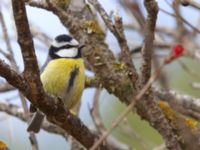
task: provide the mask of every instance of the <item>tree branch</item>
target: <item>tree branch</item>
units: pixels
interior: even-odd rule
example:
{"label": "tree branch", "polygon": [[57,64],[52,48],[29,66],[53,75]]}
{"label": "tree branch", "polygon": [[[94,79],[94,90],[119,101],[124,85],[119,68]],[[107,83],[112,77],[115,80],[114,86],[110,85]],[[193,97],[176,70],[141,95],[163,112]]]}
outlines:
{"label": "tree branch", "polygon": [[189,96],[190,95],[181,94],[175,91],[171,90],[161,90],[157,88],[153,88],[153,90],[156,96],[158,96],[159,99],[169,102],[172,105],[180,106],[187,110],[189,109],[195,111],[193,112],[197,112],[200,113],[200,99]]}
{"label": "tree branch", "polygon": [[141,84],[142,86],[147,82],[151,75],[152,56],[153,52],[153,47],[154,35],[156,23],[157,18],[158,8],[157,3],[153,0],[145,0],[144,2],[146,9],[148,13],[147,19],[145,24],[144,33],[144,43],[142,48],[141,51],[142,56],[143,60],[142,68]]}
{"label": "tree branch", "polygon": [[[105,37],[102,33],[96,30],[100,26],[96,26],[95,18],[83,10],[78,17],[74,14],[70,12],[66,12],[62,11],[58,8],[53,6],[54,5],[49,6],[45,5],[46,6],[40,6],[44,8],[49,7],[46,9],[50,10],[59,17],[61,21],[77,39],[83,42],[87,45],[84,51],[84,55],[91,65],[93,70],[100,79],[100,83],[110,92],[116,94],[122,102],[126,102],[128,105],[135,94],[133,93],[134,89],[130,84],[130,80],[128,80],[126,74],[128,69],[123,67],[120,63],[118,63],[110,50],[107,45],[103,42]],[[167,146],[170,148],[180,148],[176,145],[177,140],[174,133],[166,120],[163,116],[161,111],[158,107],[152,97],[150,97],[144,102],[145,108],[140,106],[142,105],[137,105],[137,109],[140,115],[141,116],[150,122],[150,124],[160,132],[163,136],[167,142]],[[147,66],[147,74],[144,81],[148,79],[151,70]],[[146,65],[149,66],[148,62],[152,62],[150,60],[146,60]],[[95,24],[95,28],[91,27],[91,23]],[[146,114],[147,109],[150,114]],[[147,56],[149,57],[147,50],[146,52]],[[88,30],[93,32],[87,33]],[[150,48],[152,46],[150,42]]]}
{"label": "tree branch", "polygon": [[[165,117],[163,113],[158,106],[150,89],[149,91],[145,93],[142,100],[137,103],[137,108],[138,113],[149,121],[153,127],[157,129],[158,131],[163,137],[165,139],[166,147],[172,150],[181,150],[181,144],[180,144],[175,132],[174,133],[173,129],[166,118]],[[151,75],[151,63],[153,51],[153,47],[154,33],[155,29],[158,10],[157,2],[154,0],[144,0],[144,4],[146,8],[148,15],[146,20],[144,36],[145,36],[144,43],[142,50],[142,55],[143,59],[142,70],[141,72],[142,74],[140,82],[140,88],[143,89],[143,88],[149,79]]]}
{"label": "tree branch", "polygon": [[28,88],[28,86],[22,76],[17,74],[16,72],[9,67],[10,66],[5,63],[3,62],[5,61],[0,60],[0,75],[5,78],[8,82],[9,83],[12,85],[13,85],[17,88],[22,91],[26,91]]}
{"label": "tree branch", "polygon": [[[19,106],[11,104],[7,104],[7,103],[0,102],[0,111],[3,112],[4,112],[19,119],[24,122],[28,121],[27,120],[26,114],[24,112],[23,108],[20,108]],[[42,127],[45,131],[56,134],[62,135],[64,137],[66,136],[66,132],[62,129],[55,125],[50,123],[45,120],[42,125]]]}
{"label": "tree branch", "polygon": [[[41,84],[39,75],[39,71],[36,58],[34,49],[27,18],[25,9],[25,5],[23,0],[12,0],[13,10],[18,36],[18,41],[20,45],[22,53],[25,66],[24,76],[24,80],[21,78],[23,85],[17,85],[14,79],[19,77],[16,73],[12,76],[13,71],[6,67],[3,68],[8,70],[7,77],[3,71],[0,71],[0,74],[5,76],[6,80],[14,86],[19,87],[24,95],[33,103],[33,105],[37,107],[47,115],[47,119],[53,123],[54,123],[61,127],[75,138],[87,148],[89,148],[94,142],[97,136],[90,132],[88,128],[81,122],[79,118],[76,117],[65,111],[63,104],[58,103],[53,99],[45,94]],[[107,148],[102,145],[102,149],[107,149]],[[2,62],[0,66],[5,66]],[[8,78],[11,76],[12,78]]]}
{"label": "tree branch", "polygon": [[115,25],[113,24],[111,18],[110,20],[109,16],[101,5],[97,0],[89,0],[89,2],[93,4],[93,5],[99,13],[107,26],[114,35],[116,38],[118,42],[122,52],[122,60],[127,66],[129,71],[128,74],[131,78],[134,87],[138,78],[138,73],[137,75],[136,69],[133,63],[129,48],[127,44],[126,37],[125,39],[124,31],[122,23],[122,18],[121,18],[118,16],[115,17]]}

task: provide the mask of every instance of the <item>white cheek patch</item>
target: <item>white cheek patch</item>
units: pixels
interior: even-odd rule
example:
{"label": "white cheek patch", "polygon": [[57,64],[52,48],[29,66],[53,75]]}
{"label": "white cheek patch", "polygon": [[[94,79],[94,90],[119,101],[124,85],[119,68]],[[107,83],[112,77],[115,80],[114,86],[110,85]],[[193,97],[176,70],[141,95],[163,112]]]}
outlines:
{"label": "white cheek patch", "polygon": [[57,42],[55,39],[52,43],[52,47],[53,46],[57,48],[61,47],[66,45],[77,46],[79,45],[78,41],[74,39],[73,39],[69,42]]}
{"label": "white cheek patch", "polygon": [[55,54],[60,57],[64,57],[71,58],[76,57],[78,53],[78,49],[76,48],[71,48],[69,49],[62,49],[56,52]]}
{"label": "white cheek patch", "polygon": [[70,45],[76,46],[80,44],[79,43],[77,40],[73,39],[72,39],[70,43]]}

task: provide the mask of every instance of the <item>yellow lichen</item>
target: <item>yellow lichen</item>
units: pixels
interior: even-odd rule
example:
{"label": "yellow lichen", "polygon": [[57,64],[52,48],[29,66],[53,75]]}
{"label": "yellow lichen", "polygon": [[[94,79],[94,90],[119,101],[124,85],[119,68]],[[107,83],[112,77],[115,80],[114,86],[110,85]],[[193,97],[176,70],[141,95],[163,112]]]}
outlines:
{"label": "yellow lichen", "polygon": [[96,76],[94,77],[86,77],[86,81],[85,82],[86,86],[95,86],[101,88],[102,86],[100,82],[98,77]]}
{"label": "yellow lichen", "polygon": [[123,63],[116,62],[111,65],[115,68],[115,69],[120,71],[121,70],[127,69],[126,65]]}
{"label": "yellow lichen", "polygon": [[179,116],[180,118],[178,119],[178,117],[175,111],[171,108],[170,107],[168,103],[163,101],[160,101],[159,104],[160,107],[163,111],[168,120],[169,120],[175,125],[177,125],[178,124],[177,120],[179,120],[179,124],[180,122],[181,121],[183,123],[192,130],[195,130],[197,126],[197,122],[195,120],[188,118],[182,117],[184,116]]}
{"label": "yellow lichen", "polygon": [[0,149],[4,149],[8,147],[7,146],[4,142],[0,140]]}
{"label": "yellow lichen", "polygon": [[170,107],[167,102],[161,101],[159,103],[160,108],[162,109],[164,113],[167,118],[168,119],[172,121],[175,119],[176,119],[176,112],[172,109]]}
{"label": "yellow lichen", "polygon": [[116,62],[115,61],[112,65],[115,70],[120,72],[125,73],[123,74],[127,76],[127,78],[130,74],[128,73],[130,73],[125,63]]}
{"label": "yellow lichen", "polygon": [[67,9],[69,5],[71,0],[53,0],[54,4],[60,8],[65,9]]}
{"label": "yellow lichen", "polygon": [[93,20],[89,20],[84,22],[82,27],[86,30],[88,34],[97,33],[95,34],[103,35],[104,37],[104,32],[103,31],[99,25],[99,23],[97,21]]}
{"label": "yellow lichen", "polygon": [[185,124],[190,128],[193,130],[195,130],[197,126],[197,122],[195,120],[188,118],[185,119]]}
{"label": "yellow lichen", "polygon": [[87,77],[86,80],[86,84],[90,85],[91,83],[95,82],[96,78],[94,77]]}

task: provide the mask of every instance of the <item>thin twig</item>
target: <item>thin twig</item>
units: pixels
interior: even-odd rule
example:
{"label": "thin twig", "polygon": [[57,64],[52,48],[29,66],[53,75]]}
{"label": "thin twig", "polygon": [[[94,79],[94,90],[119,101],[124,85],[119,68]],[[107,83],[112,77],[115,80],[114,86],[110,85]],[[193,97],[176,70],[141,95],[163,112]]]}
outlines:
{"label": "thin twig", "polygon": [[143,62],[141,70],[142,75],[141,78],[141,86],[145,84],[148,80],[150,78],[151,72],[151,63],[153,51],[153,49],[154,33],[156,24],[158,9],[157,3],[153,1],[145,1],[144,3],[148,13],[147,20],[145,26],[144,39],[144,43],[142,48],[141,51],[143,59]]}
{"label": "thin twig", "polygon": [[103,133],[107,130],[106,129],[101,119],[99,112],[99,98],[101,91],[101,89],[96,89],[94,96],[93,105],[93,106],[90,110],[91,115],[94,123],[96,127],[96,128],[99,132],[100,133],[102,134]]}
{"label": "thin twig", "polygon": [[[4,103],[2,101],[0,104],[0,111],[3,112],[4,112],[21,120],[22,121],[27,122],[26,115],[24,112],[23,108],[20,107],[16,105]],[[65,131],[60,128],[59,127],[52,124],[46,121],[44,121],[43,125],[42,123],[42,128],[46,131],[52,133],[62,135],[64,138],[66,133],[65,132]]]}
{"label": "thin twig", "polygon": [[184,62],[180,61],[178,61],[178,62],[184,71],[191,75],[192,76],[198,79],[200,79],[200,75],[191,68],[187,66]]}
{"label": "thin twig", "polygon": [[[19,94],[22,105],[23,110],[24,110],[26,121],[29,121],[30,118],[28,106],[25,98],[22,94],[22,93],[19,92]],[[38,150],[39,149],[37,139],[34,133],[29,133],[29,139],[32,146],[32,150]]]}
{"label": "thin twig", "polygon": [[184,25],[184,23],[181,18],[182,18],[182,16],[180,10],[180,0],[174,0],[171,7],[172,7],[175,13],[176,17],[175,20],[176,18],[176,30],[178,30],[176,36],[177,34],[176,40],[180,42],[184,41],[183,40],[184,35],[187,34],[187,30]]}
{"label": "thin twig", "polygon": [[139,1],[135,0],[131,1],[127,0],[121,0],[119,1],[124,8],[125,6],[125,10],[127,10],[127,7],[129,11],[130,10],[132,14],[135,18],[140,26],[140,27],[139,31],[142,32],[143,32],[142,30],[144,27],[145,22],[145,18],[143,13],[139,4]]}
{"label": "thin twig", "polygon": [[[93,105],[94,106],[90,109],[90,113],[97,130],[100,134],[101,135],[107,132],[107,130],[103,123],[99,113],[99,99],[101,91],[101,89],[96,89],[94,96]],[[124,150],[131,150],[131,148],[125,144],[118,140],[114,137],[111,135],[107,138],[106,142],[114,148],[114,149],[119,150],[123,149]]]}
{"label": "thin twig", "polygon": [[1,6],[0,9],[0,20],[3,32],[3,34],[6,45],[8,52],[9,53],[4,53],[4,55],[10,62],[13,69],[14,67],[14,70],[18,70],[18,68],[15,60],[14,57],[13,51],[10,41],[7,29],[3,15],[1,10]]}
{"label": "thin twig", "polygon": [[[194,26],[189,22],[181,16],[179,16],[182,21],[187,25],[193,29],[195,31],[199,33],[200,33],[200,30],[196,27]],[[177,15],[169,12],[161,8],[158,9],[164,13],[176,18],[177,16]]]}
{"label": "thin twig", "polygon": [[115,25],[113,24],[111,18],[110,20],[109,16],[101,5],[97,0],[89,0],[90,3],[94,6],[101,16],[107,26],[114,35],[118,41],[119,44],[122,52],[124,56],[123,55],[123,60],[128,67],[129,73],[129,77],[130,75],[134,88],[135,86],[135,84],[138,78],[138,75],[135,67],[132,61],[132,58],[130,56],[130,52],[127,43],[124,33],[123,29],[122,20],[119,16],[115,18],[116,23],[115,24]]}
{"label": "thin twig", "polygon": [[140,100],[145,93],[149,88],[154,81],[156,80],[159,75],[161,70],[163,67],[162,65],[151,77],[148,81],[140,91],[132,100],[131,102],[125,110],[113,121],[112,122],[111,126],[110,127],[107,131],[107,132],[102,135],[94,144],[90,149],[90,150],[94,150],[98,148],[98,147],[103,141],[119,124],[124,118],[124,117],[128,115],[129,113],[133,108],[138,100]]}
{"label": "thin twig", "polygon": [[5,84],[1,84],[0,87],[0,93],[3,92],[8,92],[14,90],[16,90],[16,88],[7,83],[3,83]]}
{"label": "thin twig", "polygon": [[129,72],[128,74],[131,79],[133,86],[135,87],[136,82],[138,79],[138,75],[136,71],[135,67],[133,63],[130,50],[128,46],[127,41],[124,34],[124,30],[122,20],[122,18],[118,16],[115,16],[115,23],[116,29],[118,33],[119,37],[117,38],[118,40],[119,46],[120,44],[121,52],[122,52],[121,59],[128,67]]}
{"label": "thin twig", "polygon": [[200,3],[199,3],[194,0],[182,0],[183,2],[187,2],[188,4],[189,5],[199,10],[200,10]]}

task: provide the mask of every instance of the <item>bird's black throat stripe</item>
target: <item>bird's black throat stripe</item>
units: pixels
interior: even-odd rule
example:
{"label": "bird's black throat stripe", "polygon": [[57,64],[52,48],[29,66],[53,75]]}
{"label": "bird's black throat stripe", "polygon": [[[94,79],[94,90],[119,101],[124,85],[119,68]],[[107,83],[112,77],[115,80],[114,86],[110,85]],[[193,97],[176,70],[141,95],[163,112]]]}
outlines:
{"label": "bird's black throat stripe", "polygon": [[79,68],[77,67],[76,67],[71,71],[69,81],[68,82],[67,93],[70,92],[70,91],[74,84],[75,79],[77,76],[79,72]]}
{"label": "bird's black throat stripe", "polygon": [[73,48],[74,47],[78,47],[76,46],[67,45],[66,47],[66,45],[58,48],[53,46],[50,47],[49,51],[49,55],[51,59],[67,58],[72,58],[76,59],[77,58],[81,58],[82,57],[81,48],[78,48],[78,52],[76,56],[72,57],[61,57],[57,55],[56,56],[56,52],[60,51],[58,50]]}

